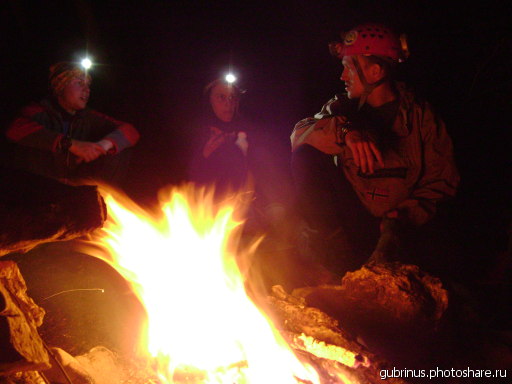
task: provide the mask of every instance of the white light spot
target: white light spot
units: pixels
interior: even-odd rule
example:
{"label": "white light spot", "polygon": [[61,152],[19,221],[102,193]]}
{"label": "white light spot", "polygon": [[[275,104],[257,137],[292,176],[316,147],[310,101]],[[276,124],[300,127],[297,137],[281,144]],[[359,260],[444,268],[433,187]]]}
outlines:
{"label": "white light spot", "polygon": [[88,58],[84,58],[83,60],[82,58],[81,64],[84,69],[90,69],[92,65],[92,61]]}
{"label": "white light spot", "polygon": [[232,74],[230,73],[225,76],[225,80],[229,83],[233,83],[238,79]]}

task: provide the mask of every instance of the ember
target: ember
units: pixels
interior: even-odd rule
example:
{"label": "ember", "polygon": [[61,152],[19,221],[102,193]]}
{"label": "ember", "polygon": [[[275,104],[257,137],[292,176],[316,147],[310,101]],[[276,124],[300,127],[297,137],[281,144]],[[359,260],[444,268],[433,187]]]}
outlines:
{"label": "ember", "polygon": [[112,265],[128,280],[146,309],[148,321],[141,339],[141,352],[157,362],[159,379],[164,383],[295,383],[300,382],[319,383],[319,376],[310,365],[300,361],[267,316],[248,298],[244,286],[244,277],[239,267],[241,261],[251,256],[256,244],[244,253],[239,253],[240,223],[233,218],[236,207],[232,204],[215,206],[212,193],[188,187],[180,191],[174,190],[167,191],[161,205],[161,217],[157,218],[145,212],[128,200],[105,192],[104,196],[110,216],[99,241],[108,248],[108,256],[98,255]]}

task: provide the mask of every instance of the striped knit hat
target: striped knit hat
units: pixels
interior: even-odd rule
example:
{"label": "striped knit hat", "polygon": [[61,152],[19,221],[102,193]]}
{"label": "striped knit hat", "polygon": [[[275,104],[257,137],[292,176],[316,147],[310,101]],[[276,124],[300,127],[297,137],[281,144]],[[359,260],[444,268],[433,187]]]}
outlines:
{"label": "striped knit hat", "polygon": [[77,64],[68,62],[59,62],[51,66],[49,70],[49,84],[50,88],[55,95],[58,95],[73,78],[77,77],[81,77],[86,75],[89,81],[91,80],[90,74],[89,76],[84,69]]}

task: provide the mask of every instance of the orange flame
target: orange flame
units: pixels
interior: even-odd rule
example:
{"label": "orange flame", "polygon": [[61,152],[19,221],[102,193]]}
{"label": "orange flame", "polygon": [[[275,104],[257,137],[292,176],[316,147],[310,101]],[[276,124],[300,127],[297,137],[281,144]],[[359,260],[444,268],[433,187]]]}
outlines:
{"label": "orange flame", "polygon": [[[103,230],[105,236],[100,240],[108,248],[111,260],[107,259],[129,282],[146,309],[148,321],[141,343],[144,351],[158,360],[160,379],[165,383],[180,382],[180,374],[186,382],[215,383],[276,383],[319,382],[318,374],[310,367],[300,362],[268,318],[248,297],[244,288],[244,279],[237,262],[237,252],[241,223],[233,219],[236,208],[235,204],[214,205],[213,193],[188,187],[168,190],[160,205],[160,218],[156,219],[124,197],[122,203],[108,191],[103,193],[109,212],[109,218]],[[199,381],[189,381],[190,368],[194,371]]]}

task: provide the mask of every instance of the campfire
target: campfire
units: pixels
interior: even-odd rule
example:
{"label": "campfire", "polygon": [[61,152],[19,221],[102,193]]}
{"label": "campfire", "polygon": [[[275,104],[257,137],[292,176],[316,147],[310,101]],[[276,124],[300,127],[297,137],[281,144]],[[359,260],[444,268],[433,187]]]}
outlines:
{"label": "campfire", "polygon": [[256,240],[242,250],[239,243],[242,222],[235,219],[235,203],[214,204],[212,193],[203,189],[195,190],[190,186],[179,190],[174,189],[164,193],[158,217],[150,215],[129,201],[108,193],[103,193],[109,214],[100,242],[109,250],[106,254],[97,254],[109,263],[127,279],[146,310],[148,320],[140,339],[140,353],[154,360],[161,383],[295,383],[299,382],[319,383],[318,375],[312,365],[300,361],[269,318],[247,295],[243,266],[247,266],[257,244]]}
{"label": "campfire", "polygon": [[[133,356],[119,356],[100,345],[79,356],[73,357],[55,345],[50,348],[38,337],[37,328],[41,325],[44,311],[26,295],[26,285],[14,262],[4,262],[0,272],[0,293],[6,301],[2,314],[21,313],[18,317],[6,316],[8,334],[14,358],[0,366],[0,375],[8,375],[12,383],[32,384],[44,381],[53,383],[194,384],[212,383],[243,384],[278,383],[353,384],[381,382],[380,371],[391,367],[388,362],[371,352],[349,333],[338,326],[338,320],[322,308],[322,301],[355,313],[362,309],[374,319],[376,313],[395,313],[401,307],[400,319],[423,319],[416,302],[405,303],[415,295],[406,296],[390,309],[388,297],[393,297],[411,282],[439,289],[439,281],[430,279],[409,266],[366,267],[344,277],[341,285],[298,288],[289,294],[280,284],[262,291],[255,286],[258,268],[253,268],[262,238],[242,236],[244,209],[238,202],[246,200],[235,197],[220,203],[216,201],[212,190],[196,189],[188,185],[162,191],[159,205],[154,210],[145,210],[119,192],[100,187],[101,199],[88,189],[99,208],[92,227],[86,219],[84,228],[96,228],[92,233],[95,242],[77,242],[83,254],[97,257],[111,265],[128,283],[145,310],[144,326],[126,328],[126,338],[132,340],[136,333],[139,343]],[[384,294],[385,302],[374,302],[376,291]],[[403,380],[396,378],[391,383],[404,384]],[[19,240],[19,247],[26,247],[26,242]],[[104,203],[109,216],[105,222]],[[432,317],[439,318],[439,311],[434,311]],[[69,234],[75,237],[82,232],[76,231]]]}

